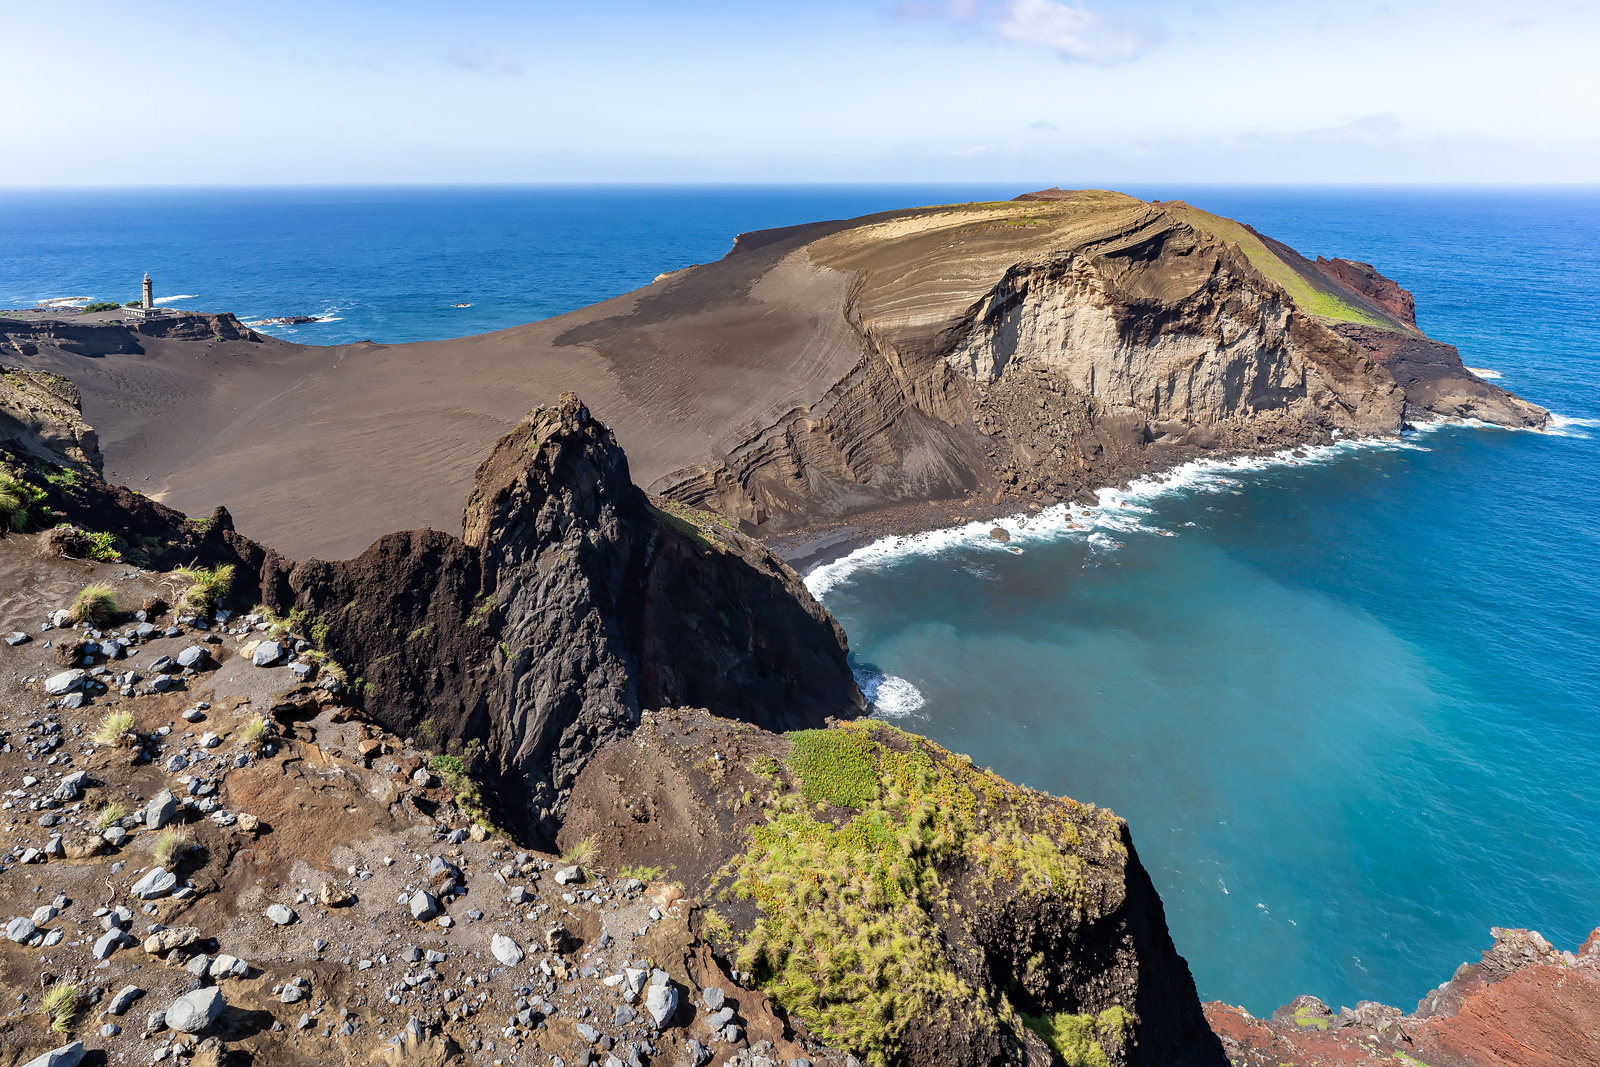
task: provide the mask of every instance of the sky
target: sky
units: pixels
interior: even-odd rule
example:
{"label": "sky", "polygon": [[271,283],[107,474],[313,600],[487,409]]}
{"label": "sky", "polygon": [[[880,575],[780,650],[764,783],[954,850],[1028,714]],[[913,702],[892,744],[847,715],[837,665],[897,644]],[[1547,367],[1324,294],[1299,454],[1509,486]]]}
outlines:
{"label": "sky", "polygon": [[1162,181],[1289,184],[1600,183],[1600,3],[1393,3],[956,0],[647,3],[604,0],[562,4],[500,0],[244,3],[233,0],[0,0],[0,95],[9,111],[0,186],[447,183],[902,182],[992,181],[1075,186]]}

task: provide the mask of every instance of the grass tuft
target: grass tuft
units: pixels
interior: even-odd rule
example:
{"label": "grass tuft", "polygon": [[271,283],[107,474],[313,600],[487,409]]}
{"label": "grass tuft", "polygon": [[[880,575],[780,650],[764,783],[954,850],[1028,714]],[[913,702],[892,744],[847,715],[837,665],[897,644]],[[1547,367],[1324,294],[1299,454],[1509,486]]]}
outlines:
{"label": "grass tuft", "polygon": [[190,582],[189,588],[183,593],[182,603],[202,615],[207,616],[214,614],[221,600],[231,588],[234,576],[234,566],[229,563],[208,568],[187,566],[176,568],[173,573],[179,578]]}
{"label": "grass tuft", "polygon": [[98,830],[105,831],[121,821],[128,813],[119,803],[111,802],[97,814],[95,820],[95,825]]}
{"label": "grass tuft", "polygon": [[188,847],[188,840],[185,831],[175,828],[162,831],[159,835],[154,850],[154,861],[158,867],[171,867]]}
{"label": "grass tuft", "polygon": [[135,724],[133,714],[125,711],[113,711],[105,714],[90,739],[97,744],[106,745],[119,745],[125,742],[128,734],[133,733]]}
{"label": "grass tuft", "polygon": [[108,586],[100,584],[89,584],[81,590],[70,610],[70,615],[74,622],[85,623],[97,627],[108,626],[118,613],[118,607],[114,590]]}
{"label": "grass tuft", "polygon": [[69,1031],[77,1011],[80,995],[77,983],[64,979],[58,981],[46,992],[41,1000],[39,1013],[50,1020],[50,1030],[55,1033],[65,1033]]}
{"label": "grass tuft", "polygon": [[267,731],[267,723],[264,717],[256,716],[243,727],[240,734],[240,740],[243,745],[253,747],[259,744],[265,736]]}
{"label": "grass tuft", "polygon": [[26,527],[48,494],[5,470],[0,470],[0,533],[9,530],[20,531]]}
{"label": "grass tuft", "polygon": [[1042,1038],[1045,1042],[1068,1067],[1109,1067],[1111,1059],[1105,1046],[1119,1047],[1132,1020],[1132,1015],[1120,1006],[1111,1006],[1097,1015],[1061,1013],[1049,1016],[1022,1015],[1023,1023]]}
{"label": "grass tuft", "polygon": [[565,864],[582,866],[588,864],[593,858],[597,851],[597,843],[593,837],[588,837],[574,844],[561,854],[560,859]]}
{"label": "grass tuft", "polygon": [[617,872],[616,878],[620,880],[637,879],[643,882],[650,882],[658,880],[664,876],[664,870],[659,866],[625,866]]}

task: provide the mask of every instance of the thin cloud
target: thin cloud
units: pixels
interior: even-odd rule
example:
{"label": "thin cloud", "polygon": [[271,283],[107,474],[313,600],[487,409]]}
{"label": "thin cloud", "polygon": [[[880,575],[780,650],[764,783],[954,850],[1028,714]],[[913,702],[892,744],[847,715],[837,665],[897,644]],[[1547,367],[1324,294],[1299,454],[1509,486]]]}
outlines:
{"label": "thin cloud", "polygon": [[1059,132],[1060,128],[1057,125],[1047,121],[1041,120],[1030,123],[1030,128],[1041,131],[1050,132]]}
{"label": "thin cloud", "polygon": [[521,67],[516,61],[497,52],[492,51],[470,50],[458,47],[450,52],[446,59],[449,64],[464,70],[483,74],[517,76],[522,73]]}
{"label": "thin cloud", "polygon": [[993,32],[1003,40],[1018,45],[1047,48],[1064,61],[1109,66],[1139,58],[1164,37],[1162,29],[1139,20],[1109,15],[1088,7],[1051,0],[947,0],[940,2],[905,0],[893,10],[897,18],[946,21],[959,27]]}

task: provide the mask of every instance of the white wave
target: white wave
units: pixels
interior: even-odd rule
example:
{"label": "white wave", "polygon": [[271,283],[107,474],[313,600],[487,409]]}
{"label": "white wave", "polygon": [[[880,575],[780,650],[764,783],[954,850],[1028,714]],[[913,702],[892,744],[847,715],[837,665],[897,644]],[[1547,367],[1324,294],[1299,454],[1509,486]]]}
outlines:
{"label": "white wave", "polygon": [[874,713],[891,718],[907,718],[925,705],[925,699],[920,691],[906,679],[877,671],[855,668],[853,672],[864,696],[872,706]]}
{"label": "white wave", "polygon": [[1499,379],[1503,377],[1501,373],[1497,371],[1485,368],[1469,367],[1464,368],[1464,369],[1480,378],[1487,380]]}
{"label": "white wave", "polygon": [[85,304],[90,303],[92,298],[85,296],[74,296],[72,297],[61,297],[45,298],[38,301],[36,306],[43,308],[54,308],[67,307],[77,304]]}
{"label": "white wave", "polygon": [[1544,432],[1549,435],[1582,439],[1590,439],[1591,435],[1584,432],[1579,428],[1591,428],[1600,427],[1600,419],[1580,418],[1570,418],[1551,413],[1549,422]]}
{"label": "white wave", "polygon": [[153,303],[158,304],[162,304],[182,300],[198,299],[198,294],[185,294],[183,295],[176,295],[154,298]]}
{"label": "white wave", "polygon": [[[1123,547],[1122,537],[1135,534],[1181,535],[1143,521],[1153,513],[1152,502],[1165,495],[1182,493],[1243,494],[1241,475],[1283,466],[1319,464],[1359,450],[1429,450],[1412,439],[1338,437],[1332,444],[1284,449],[1270,455],[1194,460],[1164,472],[1137,479],[1124,488],[1101,488],[1095,505],[1056,504],[1034,514],[1023,513],[910,535],[886,537],[858,548],[842,558],[813,568],[804,576],[806,587],[820,600],[860,571],[875,572],[913,556],[937,556],[953,549],[1012,553],[1028,544],[1082,539],[1094,550],[1109,552]],[[995,527],[1006,531],[1009,539],[1002,542],[989,536]]]}

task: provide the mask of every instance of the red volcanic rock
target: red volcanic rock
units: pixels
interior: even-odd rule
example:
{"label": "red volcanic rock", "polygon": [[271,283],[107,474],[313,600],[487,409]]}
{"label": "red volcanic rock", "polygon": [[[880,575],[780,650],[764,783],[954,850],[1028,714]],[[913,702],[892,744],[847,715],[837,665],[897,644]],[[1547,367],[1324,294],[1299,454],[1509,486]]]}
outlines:
{"label": "red volcanic rock", "polygon": [[1339,258],[1326,259],[1319,255],[1316,261],[1317,268],[1330,278],[1354,289],[1380,305],[1406,324],[1416,327],[1414,295],[1377,271],[1373,265]]}
{"label": "red volcanic rock", "polygon": [[1234,1064],[1275,1064],[1281,1067],[1348,1067],[1397,1063],[1396,1053],[1432,1067],[1590,1067],[1600,1063],[1600,929],[1596,929],[1576,954],[1555,949],[1536,931],[1496,929],[1494,945],[1477,964],[1462,964],[1451,980],[1424,997],[1413,1014],[1404,1016],[1397,1009],[1367,1001],[1334,1015],[1316,998],[1302,996],[1262,1021],[1240,1008],[1213,1002],[1205,1006],[1207,1019]]}

